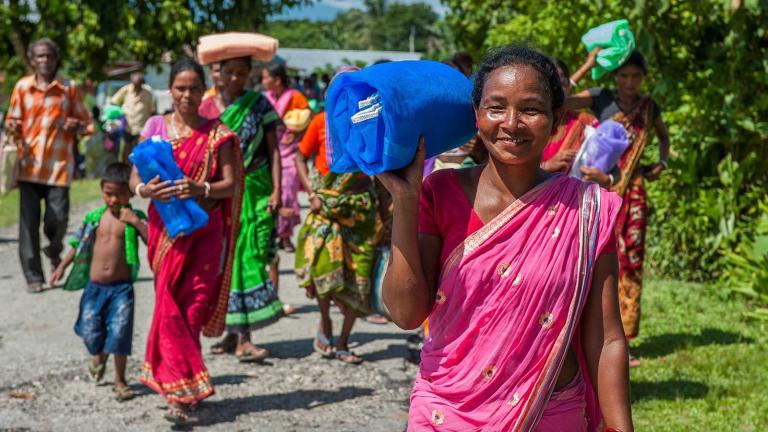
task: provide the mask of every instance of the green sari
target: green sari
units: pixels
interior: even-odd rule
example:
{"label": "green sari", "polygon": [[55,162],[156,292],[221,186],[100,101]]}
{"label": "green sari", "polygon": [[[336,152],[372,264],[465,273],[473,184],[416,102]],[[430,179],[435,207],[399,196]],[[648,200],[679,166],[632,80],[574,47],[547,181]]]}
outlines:
{"label": "green sari", "polygon": [[369,178],[359,174],[338,174],[330,173],[321,177],[313,172],[313,183],[315,191],[323,203],[320,212],[309,214],[299,232],[295,268],[300,287],[315,290],[316,295],[323,297],[331,296],[360,316],[371,314],[371,278],[375,261],[375,249],[380,239],[382,227],[378,211],[378,202],[373,183]]}
{"label": "green sari", "polygon": [[268,210],[268,203],[273,187],[264,136],[269,128],[274,128],[279,119],[268,100],[258,92],[248,91],[228,107],[220,118],[231,129],[238,134],[246,170],[238,236],[235,251],[231,288],[226,321],[227,331],[231,333],[239,333],[251,331],[273,323],[283,315],[282,304],[268,275],[267,267],[271,252],[271,239],[274,223],[272,214]]}

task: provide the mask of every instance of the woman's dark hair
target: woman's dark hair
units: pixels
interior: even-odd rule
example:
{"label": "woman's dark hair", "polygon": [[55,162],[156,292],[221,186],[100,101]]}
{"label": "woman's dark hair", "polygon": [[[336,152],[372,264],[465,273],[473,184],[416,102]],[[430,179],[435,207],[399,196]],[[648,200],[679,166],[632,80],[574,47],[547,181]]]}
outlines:
{"label": "woman's dark hair", "polygon": [[647,64],[644,57],[638,50],[634,50],[627,59],[616,71],[627,65],[633,65],[641,69],[644,75],[647,75],[648,71],[647,68]]}
{"label": "woman's dark hair", "polygon": [[279,80],[282,82],[283,86],[288,87],[289,83],[287,72],[285,65],[281,63],[273,63],[265,67],[270,76]]}
{"label": "woman's dark hair", "polygon": [[226,63],[232,61],[239,61],[237,60],[244,62],[244,63],[249,71],[252,69],[252,64],[251,57],[245,56],[241,57],[226,59],[219,62],[220,68],[223,68]]}
{"label": "woman's dark hair", "polygon": [[490,73],[503,66],[522,65],[532,67],[539,75],[541,81],[545,84],[550,97],[552,112],[557,111],[564,105],[565,94],[556,68],[551,59],[547,56],[535,50],[525,47],[513,45],[509,45],[494,49],[486,54],[480,64],[473,84],[472,101],[474,107],[478,107],[482,96],[483,89]]}
{"label": "woman's dark hair", "polygon": [[562,59],[555,57],[553,57],[552,60],[555,64],[556,67],[561,71],[562,71],[565,77],[568,78],[570,77],[570,73],[569,69],[567,65]]}
{"label": "woman's dark hair", "polygon": [[104,173],[102,174],[100,183],[102,187],[106,183],[114,183],[119,185],[128,187],[131,173],[131,167],[125,163],[115,162],[108,165],[105,169]]}
{"label": "woman's dark hair", "polygon": [[193,60],[188,58],[182,58],[174,63],[171,68],[170,73],[169,84],[169,88],[173,87],[173,83],[178,74],[185,71],[192,71],[196,73],[200,79],[204,87],[205,85],[205,73],[203,68],[200,64]]}

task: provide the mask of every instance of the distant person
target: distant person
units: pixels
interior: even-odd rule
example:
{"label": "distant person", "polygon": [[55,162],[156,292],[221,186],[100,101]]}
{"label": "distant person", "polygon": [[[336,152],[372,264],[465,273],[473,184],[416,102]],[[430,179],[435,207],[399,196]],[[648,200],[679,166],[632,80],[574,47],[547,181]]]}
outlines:
{"label": "distant person", "polygon": [[474,61],[471,55],[466,52],[461,51],[454,54],[450,60],[454,64],[458,67],[458,70],[466,76],[471,77],[474,72]]}
{"label": "distant person", "polygon": [[[616,90],[598,87],[583,91],[567,99],[566,106],[571,109],[589,108],[601,122],[610,119],[622,124],[628,132],[630,145],[621,157],[615,174],[603,172],[595,168],[582,167],[585,181],[593,181],[606,186],[624,198],[617,224],[619,271],[619,300],[622,320],[626,337],[630,340],[638,335],[641,310],[640,306],[648,210],[645,181],[655,181],[667,169],[669,152],[669,135],[658,105],[650,96],[641,94],[640,90],[648,71],[646,61],[640,52],[634,50],[620,68],[611,73],[617,86]],[[641,159],[654,133],[659,141],[658,162],[648,165],[641,165]],[[596,64],[595,56],[591,53],[582,69],[589,70]],[[641,363],[638,359],[630,357],[630,366],[637,366]]]}
{"label": "distant person", "polygon": [[88,351],[93,357],[89,370],[89,378],[95,383],[100,383],[104,376],[108,355],[113,354],[115,366],[114,393],[117,401],[125,401],[135,397],[135,393],[127,384],[125,374],[127,357],[131,354],[134,316],[134,297],[133,284],[138,273],[138,236],[146,243],[148,238],[146,215],[140,211],[132,209],[129,202],[132,195],[129,185],[131,169],[127,164],[117,162],[108,165],[101,179],[103,206],[90,212],[86,215],[81,228],[70,243],[72,247],[51,277],[51,286],[59,281],[70,264],[76,262],[67,283],[69,289],[83,289],[75,331],[83,340]]}
{"label": "distant person", "polygon": [[40,200],[45,201],[45,213],[43,219],[43,232],[50,242],[42,251],[49,259],[53,268],[61,263],[60,255],[63,249],[63,239],[66,233],[70,201],[69,188],[75,172],[75,148],[78,136],[86,134],[90,119],[80,91],[72,80],[65,79],[57,75],[60,64],[60,51],[58,45],[50,39],[44,38],[31,43],[28,49],[27,55],[34,69],[34,74],[24,77],[17,82],[13,90],[5,123],[8,132],[20,142],[18,165],[18,183],[20,192],[19,245],[19,257],[27,284],[27,291],[31,293],[41,292],[45,281],[40,256]]}
{"label": "distant person", "polygon": [[143,72],[133,72],[130,77],[131,83],[124,86],[112,97],[111,102],[115,105],[121,106],[126,120],[126,128],[123,137],[123,147],[120,159],[123,163],[128,163],[128,157],[137,143],[141,132],[146,122],[153,112],[154,108],[152,89],[145,82],[145,78]]}
{"label": "distant person", "polygon": [[221,64],[217,62],[212,64],[209,69],[210,70],[211,80],[213,84],[210,88],[208,88],[204,94],[203,101],[214,96],[215,96],[221,92],[224,85],[222,81],[220,72],[221,70]]}

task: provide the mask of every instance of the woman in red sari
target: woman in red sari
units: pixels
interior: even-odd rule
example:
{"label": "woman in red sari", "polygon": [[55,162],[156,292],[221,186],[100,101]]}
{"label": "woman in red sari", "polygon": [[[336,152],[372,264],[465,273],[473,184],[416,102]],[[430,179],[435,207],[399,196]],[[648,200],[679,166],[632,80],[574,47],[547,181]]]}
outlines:
{"label": "woman in red sari", "polygon": [[[594,88],[580,92],[567,100],[566,105],[572,109],[589,108],[602,121],[610,119],[621,123],[627,131],[630,144],[620,159],[614,172],[606,174],[595,168],[582,168],[585,180],[591,180],[610,187],[612,191],[623,197],[623,204],[617,223],[619,270],[619,299],[625,336],[630,340],[638,335],[641,312],[640,303],[641,299],[648,204],[644,182],[656,180],[667,167],[669,151],[669,136],[659,107],[651,97],[640,93],[640,89],[647,74],[647,65],[642,55],[635,50],[623,65],[612,73],[618,89]],[[659,158],[657,163],[649,165],[639,164],[643,154],[654,133],[659,141]],[[591,55],[583,67],[589,69],[596,63]],[[632,367],[641,363],[633,357],[629,360]]]}
{"label": "woman in red sari", "polygon": [[242,177],[237,136],[217,119],[207,120],[197,114],[205,88],[203,68],[194,61],[184,59],[173,65],[170,76],[170,89],[176,110],[170,114],[152,117],[146,125],[141,137],[159,136],[172,143],[174,158],[185,175],[184,179],[171,185],[156,178],[144,185],[134,168],[130,187],[141,197],[162,201],[172,197],[196,199],[209,215],[208,225],[188,235],[169,238],[160,217],[152,203],[149,209],[149,229],[148,258],[155,277],[155,306],[147,344],[145,363],[141,381],[165,397],[170,406],[165,418],[174,423],[184,423],[187,418],[187,410],[215,392],[201,354],[200,333],[210,336],[219,336],[223,331],[228,299],[232,260],[241,200]]}

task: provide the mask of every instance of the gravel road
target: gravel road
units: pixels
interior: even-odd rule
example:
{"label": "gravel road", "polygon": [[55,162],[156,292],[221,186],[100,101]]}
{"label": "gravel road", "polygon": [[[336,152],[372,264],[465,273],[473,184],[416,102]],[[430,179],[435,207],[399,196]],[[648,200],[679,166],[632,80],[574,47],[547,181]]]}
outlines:
{"label": "gravel road", "polygon": [[[254,341],[267,347],[274,356],[263,364],[240,365],[233,357],[206,354],[205,360],[216,386],[216,395],[206,400],[182,430],[243,431],[403,431],[406,425],[409,392],[418,367],[407,360],[411,355],[404,342],[409,335],[392,324],[376,325],[358,320],[350,346],[367,361],[358,367],[320,358],[312,349],[312,340],[319,318],[318,306],[298,289],[292,269],[294,255],[282,253],[280,298],[298,307],[298,313],[254,334]],[[140,395],[132,401],[120,403],[113,399],[111,385],[113,369],[110,361],[104,386],[94,386],[85,377],[89,357],[82,342],[72,330],[77,313],[80,294],[57,289],[34,295],[27,294],[17,255],[17,228],[0,229],[0,431],[164,431],[173,429],[162,417],[164,401],[138,382],[153,305],[153,284],[142,247],[142,272],[135,286],[136,302],[134,337],[134,354],[129,360],[129,382]],[[97,204],[73,210],[69,227],[71,232],[89,209]],[[341,316],[334,308],[334,328],[340,329]],[[215,340],[203,338],[204,353]]]}

